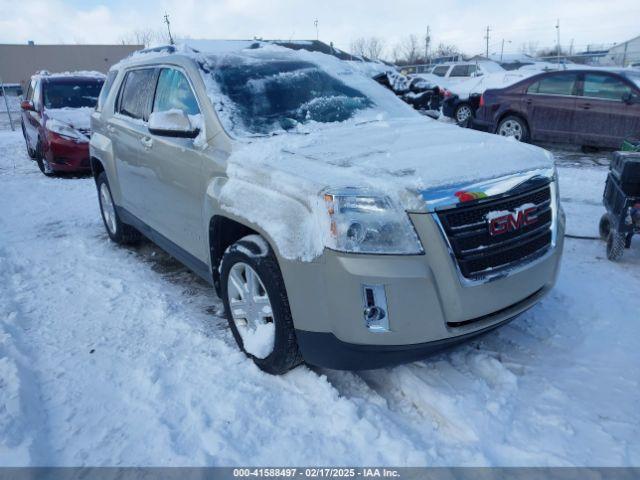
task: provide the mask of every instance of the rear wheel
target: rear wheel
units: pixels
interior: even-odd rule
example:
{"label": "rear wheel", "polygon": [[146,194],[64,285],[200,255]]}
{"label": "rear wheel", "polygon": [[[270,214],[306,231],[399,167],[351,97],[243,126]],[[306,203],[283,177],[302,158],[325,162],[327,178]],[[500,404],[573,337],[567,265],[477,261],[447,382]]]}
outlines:
{"label": "rear wheel", "polygon": [[141,238],[141,234],[133,227],[122,222],[118,215],[113,201],[105,172],[104,171],[99,174],[96,182],[102,219],[106,230],[111,240],[119,244],[133,244],[138,242]]}
{"label": "rear wheel", "polygon": [[275,256],[265,240],[257,235],[248,235],[232,245],[223,256],[220,269],[221,275],[221,293],[229,326],[238,345],[254,362],[259,368],[268,373],[277,375],[285,373],[302,362],[302,358],[298,348],[291,314],[283,279]]}
{"label": "rear wheel", "polygon": [[509,115],[500,121],[497,130],[497,134],[507,137],[512,137],[519,141],[527,142],[529,138],[529,132],[526,123],[520,117]]}
{"label": "rear wheel", "polygon": [[454,114],[456,122],[461,126],[467,127],[473,117],[473,112],[470,106],[465,103],[461,103],[456,109]]}
{"label": "rear wheel", "polygon": [[609,235],[611,228],[611,220],[609,214],[605,212],[602,216],[599,223],[599,235],[602,240],[606,241]]}
{"label": "rear wheel", "polygon": [[616,261],[620,259],[623,255],[625,246],[626,236],[625,234],[622,234],[613,229],[609,233],[607,240],[607,258],[612,261]]}

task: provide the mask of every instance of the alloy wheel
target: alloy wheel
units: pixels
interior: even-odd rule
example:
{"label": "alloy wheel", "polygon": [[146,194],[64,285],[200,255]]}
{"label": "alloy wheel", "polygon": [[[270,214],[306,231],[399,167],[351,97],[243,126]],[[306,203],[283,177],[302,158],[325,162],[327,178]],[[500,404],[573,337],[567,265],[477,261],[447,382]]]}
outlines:
{"label": "alloy wheel", "polygon": [[466,105],[463,105],[458,108],[456,112],[456,119],[457,123],[462,124],[466,122],[472,115],[472,113],[470,107]]}
{"label": "alloy wheel", "polygon": [[[230,311],[233,321],[243,341],[246,350],[257,358],[266,358],[274,349],[273,329],[274,325],[273,311],[270,299],[265,287],[257,272],[250,266],[243,262],[238,262],[231,267],[228,277],[227,292]],[[259,348],[253,348],[255,344],[260,344]],[[259,338],[265,336],[266,340]]]}
{"label": "alloy wheel", "polygon": [[517,120],[508,119],[500,124],[498,132],[501,136],[512,137],[519,141],[522,139],[523,134],[523,130],[521,125]]}
{"label": "alloy wheel", "polygon": [[100,187],[100,204],[104,220],[106,225],[112,235],[115,235],[117,229],[115,208],[112,200],[110,192],[106,183],[102,183]]}

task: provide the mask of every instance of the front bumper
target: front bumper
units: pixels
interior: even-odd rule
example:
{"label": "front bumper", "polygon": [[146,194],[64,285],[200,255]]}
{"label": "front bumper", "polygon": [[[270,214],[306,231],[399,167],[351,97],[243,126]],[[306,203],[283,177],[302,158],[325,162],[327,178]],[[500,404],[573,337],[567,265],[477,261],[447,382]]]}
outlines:
{"label": "front bumper", "polygon": [[90,171],[91,168],[90,163],[89,142],[76,142],[59,136],[54,134],[49,134],[47,142],[45,146],[44,153],[46,159],[54,171],[67,172],[81,172]]}
{"label": "front bumper", "polygon": [[[390,256],[346,254],[328,250],[313,263],[280,261],[301,352],[307,363],[338,369],[356,369],[377,368],[418,359],[444,347],[454,344],[502,325],[534,305],[553,287],[558,273],[563,247],[564,218],[560,215],[556,245],[542,258],[506,277],[475,285],[463,285],[438,226],[431,214],[411,214],[412,220],[425,248],[425,255]],[[382,285],[386,294],[389,330],[381,333],[368,329],[363,314],[362,285]]]}

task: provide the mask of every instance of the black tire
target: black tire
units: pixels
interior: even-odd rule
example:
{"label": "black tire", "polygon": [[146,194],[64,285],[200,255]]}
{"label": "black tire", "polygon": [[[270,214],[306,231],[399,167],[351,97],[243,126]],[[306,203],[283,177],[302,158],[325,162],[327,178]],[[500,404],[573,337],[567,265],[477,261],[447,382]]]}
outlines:
{"label": "black tire", "polygon": [[106,217],[105,207],[101,193],[103,184],[108,192],[110,200],[114,206],[106,174],[103,170],[98,176],[96,183],[100,208],[102,220],[106,230],[111,240],[118,244],[127,245],[138,243],[141,238],[141,234],[133,227],[122,222],[115,208],[113,209],[114,229],[111,228]]}
{"label": "black tire", "polygon": [[[530,138],[530,133],[528,127],[526,123],[521,117],[513,115],[508,115],[499,122],[496,132],[498,135],[515,137],[518,140],[524,142],[528,142]],[[514,135],[508,135],[502,131],[507,130],[507,126],[511,125]],[[520,132],[518,137],[517,132]]]}
{"label": "black tire", "polygon": [[[262,370],[270,374],[277,375],[283,374],[302,363],[302,357],[298,348],[294,327],[287,295],[283,279],[276,257],[266,241],[258,243],[249,236],[240,240],[227,249],[223,256],[220,267],[221,283],[221,294],[227,319],[234,338],[242,351]],[[241,261],[251,267],[258,275],[263,284],[270,301],[275,325],[274,348],[270,354],[264,358],[259,358],[246,351],[239,331],[231,314],[228,287],[229,275],[233,266]],[[267,252],[263,251],[266,246]]]}
{"label": "black tire", "polygon": [[[470,126],[471,122],[474,117],[474,113],[472,107],[467,103],[460,103],[456,108],[454,112],[454,118],[459,126],[466,127]],[[464,109],[468,110],[468,116],[464,119],[460,119],[459,117],[462,113]]]}
{"label": "black tire", "polygon": [[37,163],[38,167],[43,174],[48,177],[52,177],[56,175],[56,173],[50,166],[46,159],[44,154],[42,150],[42,145],[39,139],[36,149],[36,155],[35,159]]}
{"label": "black tire", "polygon": [[622,234],[613,229],[609,233],[607,240],[607,258],[612,261],[616,261],[620,259],[623,255],[625,246],[626,236],[625,234]]}
{"label": "black tire", "polygon": [[24,124],[21,123],[21,125],[22,131],[26,146],[28,155],[30,159],[35,160],[37,155],[37,154],[36,150],[32,149],[29,145],[25,129]]}
{"label": "black tire", "polygon": [[608,213],[602,214],[599,224],[599,233],[600,237],[603,241],[607,241],[611,228],[611,219]]}

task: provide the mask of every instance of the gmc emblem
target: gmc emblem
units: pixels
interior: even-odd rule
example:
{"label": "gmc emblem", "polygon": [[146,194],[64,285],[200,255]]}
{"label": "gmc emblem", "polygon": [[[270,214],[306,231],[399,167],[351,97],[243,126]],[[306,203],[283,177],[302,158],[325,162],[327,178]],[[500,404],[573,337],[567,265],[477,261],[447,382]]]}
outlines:
{"label": "gmc emblem", "polygon": [[[525,208],[521,207],[514,212],[508,212],[504,214],[487,219],[489,226],[489,232],[491,236],[495,236],[518,230],[526,226],[534,224],[538,221],[536,205]],[[488,217],[492,216],[490,212],[487,216]]]}

